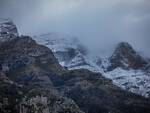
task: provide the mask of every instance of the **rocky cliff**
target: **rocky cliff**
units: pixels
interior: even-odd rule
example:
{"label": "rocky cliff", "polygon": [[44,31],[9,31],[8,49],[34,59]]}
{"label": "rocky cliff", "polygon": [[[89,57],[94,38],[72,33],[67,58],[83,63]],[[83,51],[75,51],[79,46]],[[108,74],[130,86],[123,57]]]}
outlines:
{"label": "rocky cliff", "polygon": [[113,84],[114,84],[125,90],[141,95],[145,97],[150,97],[150,78],[149,74],[150,70],[150,60],[149,60],[145,58],[139,53],[127,42],[121,42],[117,44],[116,43],[116,47],[114,47],[114,51],[112,51],[110,56],[105,56],[107,57],[100,56],[104,53],[99,53],[91,55],[87,48],[83,46],[83,44],[78,40],[71,36],[59,33],[49,33],[47,34],[42,35],[38,36],[35,36],[34,39],[40,44],[42,44],[46,46],[51,49],[54,55],[58,60],[60,65],[64,66],[62,67],[68,67],[66,68],[70,70],[79,69],[86,69],[91,71],[94,72],[102,73],[102,77],[103,76],[112,80]]}
{"label": "rocky cliff", "polygon": [[42,45],[37,44],[32,38],[28,36],[24,36],[14,35],[11,39],[6,36],[12,35],[12,33],[4,35],[0,38],[3,40],[0,44],[0,112],[3,113],[149,113],[150,109],[150,103],[149,99],[127,92],[112,84],[111,80],[104,77],[99,73],[95,73],[84,69],[72,70],[68,70],[64,68],[60,65],[50,49]]}
{"label": "rocky cliff", "polygon": [[112,71],[115,68],[120,67],[126,69],[140,69],[144,67],[147,63],[145,59],[140,56],[132,47],[129,43],[125,42],[122,42],[118,44],[112,56],[110,57],[111,67],[110,67]]}

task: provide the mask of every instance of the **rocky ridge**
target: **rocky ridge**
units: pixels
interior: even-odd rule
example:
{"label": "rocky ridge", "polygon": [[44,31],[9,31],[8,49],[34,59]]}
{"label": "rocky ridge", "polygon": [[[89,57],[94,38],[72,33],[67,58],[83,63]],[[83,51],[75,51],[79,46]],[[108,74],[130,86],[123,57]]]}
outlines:
{"label": "rocky ridge", "polygon": [[[47,34],[39,36],[34,37],[34,38],[37,42],[46,46],[51,49],[55,56],[63,67],[67,67],[69,70],[80,69],[87,69],[93,72],[97,72],[102,73],[103,76],[112,80],[114,84],[126,90],[143,96],[148,97],[150,96],[150,86],[149,81],[150,83],[149,65],[149,61],[141,56],[138,52],[136,52],[132,46],[128,43],[126,42],[122,42],[117,45],[114,51],[111,56],[103,57],[96,55],[97,56],[92,55],[92,56],[88,54],[88,50],[82,44],[82,43],[76,40],[76,41],[70,36],[58,33],[49,33],[51,34]],[[83,47],[80,50],[79,47]]]}
{"label": "rocky ridge", "polygon": [[95,73],[85,69],[72,70],[68,70],[60,65],[50,49],[42,45],[37,44],[31,37],[27,36],[17,36],[10,40],[4,36],[2,37],[6,40],[0,44],[0,112],[3,113],[149,113],[150,109],[150,104],[149,99],[127,92],[112,84],[111,80],[106,78],[99,73]]}

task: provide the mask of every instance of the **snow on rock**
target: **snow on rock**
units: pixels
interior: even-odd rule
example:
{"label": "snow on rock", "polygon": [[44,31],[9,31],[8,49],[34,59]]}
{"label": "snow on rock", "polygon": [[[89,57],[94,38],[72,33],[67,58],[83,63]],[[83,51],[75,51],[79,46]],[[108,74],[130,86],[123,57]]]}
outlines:
{"label": "snow on rock", "polygon": [[13,20],[7,19],[0,19],[0,35],[9,34],[15,34],[13,35],[18,36],[18,33],[16,25],[11,21]]}
{"label": "snow on rock", "polygon": [[7,19],[0,19],[0,42],[3,42],[16,37],[19,35],[17,29],[16,25],[11,21],[13,20]]}
{"label": "snow on rock", "polygon": [[126,70],[119,68],[114,69],[113,71],[107,72],[103,75],[105,75],[105,77],[112,79],[113,83],[122,88],[132,92],[135,93],[136,93],[143,96],[148,97],[150,96],[150,78],[147,74],[146,76],[146,73],[141,70],[137,70],[129,69],[131,70]]}
{"label": "snow on rock", "polygon": [[63,34],[57,33],[50,33],[48,34],[42,35],[38,37],[34,37],[34,38],[38,43],[43,44],[50,48],[53,52],[55,56],[58,59],[59,63],[63,66],[67,66],[65,67],[71,68],[83,65],[88,65],[85,59],[86,59],[85,56],[86,52],[86,48],[84,48],[76,38]]}
{"label": "snow on rock", "polygon": [[[78,40],[68,35],[66,35],[58,33],[51,33],[43,35],[34,38],[38,43],[43,44],[50,48],[53,52],[55,56],[58,60],[61,65],[68,68],[69,70],[80,69],[87,69],[93,72],[97,72],[101,73],[107,78],[111,79],[115,85],[116,85],[124,89],[143,96],[148,97],[150,96],[150,77],[148,73],[149,73],[150,66],[147,66],[146,71],[141,68],[142,69],[133,68],[131,67],[138,66],[143,66],[143,61],[144,61],[141,56],[137,54],[131,46],[127,43],[121,43],[117,46],[116,50],[111,57],[102,57],[100,56],[87,54],[86,51],[87,51]],[[109,67],[110,67],[113,66],[111,70],[108,71]],[[130,67],[129,64],[131,65],[132,62],[134,64]],[[139,63],[136,61],[140,61]],[[129,68],[125,68],[125,67],[129,67]]]}
{"label": "snow on rock", "polygon": [[[37,37],[38,36],[34,36],[34,38],[37,42],[45,45],[53,50],[53,52],[61,51],[65,51],[68,47],[73,48],[77,48],[76,44],[78,43],[78,40],[68,35],[63,34],[59,33],[47,33],[49,34],[44,34]],[[67,38],[70,37],[72,38]]]}

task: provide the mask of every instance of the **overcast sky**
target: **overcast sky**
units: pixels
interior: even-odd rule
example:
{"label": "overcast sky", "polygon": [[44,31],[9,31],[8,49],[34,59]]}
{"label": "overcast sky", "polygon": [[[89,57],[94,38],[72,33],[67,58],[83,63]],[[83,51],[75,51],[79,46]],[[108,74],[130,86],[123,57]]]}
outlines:
{"label": "overcast sky", "polygon": [[133,45],[134,48],[150,57],[150,0],[0,0],[0,18],[12,18],[15,23],[17,24],[20,34],[35,35],[39,35],[44,33],[53,32],[59,32],[67,34],[78,37],[83,43],[93,50],[101,52],[101,53],[106,52],[113,48],[115,44],[121,41],[126,41]]}

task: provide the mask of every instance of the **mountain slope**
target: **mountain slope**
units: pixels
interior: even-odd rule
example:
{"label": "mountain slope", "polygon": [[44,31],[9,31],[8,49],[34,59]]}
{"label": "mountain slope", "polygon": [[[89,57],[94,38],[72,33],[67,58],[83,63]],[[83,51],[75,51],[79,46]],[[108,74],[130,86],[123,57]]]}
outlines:
{"label": "mountain slope", "polygon": [[112,68],[112,70],[118,67],[120,67],[124,69],[140,69],[144,67],[147,63],[144,58],[143,58],[133,49],[131,45],[125,42],[122,42],[118,44],[113,54],[110,58],[111,66],[110,68]]}
{"label": "mountain slope", "polygon": [[148,97],[150,96],[150,86],[149,81],[150,83],[150,77],[147,71],[149,70],[147,69],[143,69],[147,67],[149,62],[144,58],[137,53],[130,44],[125,42],[122,42],[118,44],[112,56],[109,58],[110,62],[111,65],[107,68],[108,72],[106,73],[106,77],[111,78],[115,84],[124,89],[126,89],[130,91],[143,96]]}
{"label": "mountain slope", "polygon": [[41,45],[39,45],[31,38],[27,36],[17,36],[11,39],[8,39],[8,38],[4,36],[1,38],[6,38],[0,45],[0,79],[1,77],[0,86],[0,91],[1,89],[0,98],[0,109],[1,113],[32,113],[42,112],[47,113],[60,113],[58,112],[64,113],[68,112],[73,113],[82,113],[82,112],[73,100],[61,95],[58,91],[53,85],[52,81],[49,78],[50,75],[55,75],[55,73],[59,73],[64,70],[59,64],[52,52],[48,48]]}
{"label": "mountain slope", "polygon": [[86,48],[80,44],[80,43],[76,38],[66,35],[58,33],[48,33],[50,34],[45,34],[38,37],[34,37],[35,40],[39,43],[45,45],[50,48],[53,52],[55,56],[59,61],[59,63],[63,66],[70,68],[75,68],[79,66],[87,66],[89,65],[86,61],[85,55],[86,57],[87,52]]}
{"label": "mountain slope", "polygon": [[68,70],[59,65],[58,61],[54,56],[51,50],[44,46],[37,44],[31,37],[25,36],[17,36],[12,39],[8,39],[0,44],[0,105],[0,109],[1,113],[85,113],[134,113],[149,113],[150,109],[150,104],[149,100],[145,98],[122,90],[118,87],[112,84],[111,80],[104,77],[99,73],[94,73],[90,71],[84,69],[74,70]]}
{"label": "mountain slope", "polygon": [[[68,68],[69,70],[80,69],[87,69],[91,71],[96,72],[103,73],[103,77],[104,76],[112,80],[114,84],[124,89],[143,96],[148,97],[150,96],[150,88],[149,81],[150,83],[149,68],[148,61],[137,53],[130,44],[126,42],[122,42],[117,45],[114,52],[113,52],[112,56],[105,58],[96,55],[96,56],[88,54],[88,50],[83,49],[79,49],[79,47],[85,48],[87,47],[82,46],[81,42],[80,42],[76,40],[76,41],[71,37],[67,35],[56,33],[52,33],[50,34],[42,35],[38,37],[34,37],[35,41],[36,39],[38,43],[45,45],[51,49],[61,65]],[[87,52],[84,52],[79,50],[83,50]]]}

